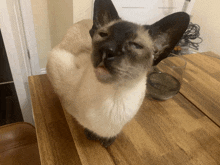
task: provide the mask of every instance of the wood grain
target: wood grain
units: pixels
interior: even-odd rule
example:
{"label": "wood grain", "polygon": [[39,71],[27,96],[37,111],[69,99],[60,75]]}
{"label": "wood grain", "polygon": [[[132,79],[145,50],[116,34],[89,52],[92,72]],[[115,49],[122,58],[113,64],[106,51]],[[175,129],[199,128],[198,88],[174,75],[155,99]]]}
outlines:
{"label": "wood grain", "polygon": [[73,140],[60,103],[52,88],[50,83],[47,78],[45,74],[41,76],[33,76],[29,77],[29,84],[32,103],[34,117],[38,143],[41,161],[42,165],[71,165],[75,164],[80,165],[81,163]]}
{"label": "wood grain", "polygon": [[[220,80],[219,78],[218,61],[214,59],[216,67],[209,66],[212,62],[209,61],[208,70],[202,67],[205,62],[202,60],[194,61],[199,58],[205,55],[190,55],[185,57],[188,61],[184,83],[182,87],[181,92],[171,99],[164,101],[151,100],[146,97],[137,115],[123,129],[113,144],[106,149],[101,146],[99,142],[87,140],[83,132],[83,128],[76,121],[73,117],[63,110],[57,97],[53,91],[46,75],[34,76],[29,78],[29,81],[37,132],[38,141],[42,164],[71,164],[96,165],[100,164],[133,165],[220,165],[220,128],[217,124],[220,118],[219,103],[217,98],[219,94],[216,86]],[[208,60],[213,60],[209,56]]]}
{"label": "wood grain", "polygon": [[92,142],[89,140],[87,140],[84,134],[84,130],[75,120],[72,116],[65,111],[64,110],[66,117],[68,124],[69,122],[69,127],[71,131],[73,139],[76,145],[76,147],[83,165],[88,165],[92,164],[101,165],[103,164],[110,165],[114,164],[112,159],[106,150],[97,142]]}
{"label": "wood grain", "polygon": [[183,56],[187,63],[186,69],[183,81],[183,84],[180,91],[183,95],[195,105],[204,113],[216,123],[220,126],[220,71],[220,60],[216,58],[211,57],[199,54],[193,54],[189,55]]}

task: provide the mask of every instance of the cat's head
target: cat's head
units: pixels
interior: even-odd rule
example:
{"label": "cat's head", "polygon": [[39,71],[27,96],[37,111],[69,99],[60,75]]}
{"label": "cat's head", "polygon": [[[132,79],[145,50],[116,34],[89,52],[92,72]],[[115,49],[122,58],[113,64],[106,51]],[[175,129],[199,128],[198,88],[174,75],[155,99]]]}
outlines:
{"label": "cat's head", "polygon": [[162,59],[166,58],[180,39],[187,28],[189,23],[189,15],[183,12],[174,13],[166,17],[151,25],[141,25],[123,20],[119,16],[111,0],[96,0],[94,4],[93,26],[90,32],[92,39],[93,49],[92,56],[92,60],[96,75],[99,80],[104,83],[123,82],[129,82],[130,80],[134,80],[146,75],[147,72],[152,65],[157,65]]}

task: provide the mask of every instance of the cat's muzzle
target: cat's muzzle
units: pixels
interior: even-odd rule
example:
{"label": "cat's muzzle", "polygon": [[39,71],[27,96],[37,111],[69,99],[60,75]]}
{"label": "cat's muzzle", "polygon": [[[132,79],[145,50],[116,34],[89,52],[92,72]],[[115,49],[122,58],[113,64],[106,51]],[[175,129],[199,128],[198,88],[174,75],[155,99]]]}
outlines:
{"label": "cat's muzzle", "polygon": [[105,82],[112,78],[112,75],[111,74],[108,65],[109,67],[108,63],[110,63],[110,61],[114,60],[115,57],[113,55],[111,51],[104,51],[106,50],[102,51],[102,59],[101,61],[96,68],[95,71],[96,76],[98,79],[99,80],[103,82]]}
{"label": "cat's muzzle", "polygon": [[109,67],[110,63],[114,61],[115,59],[115,53],[113,49],[109,48],[108,49],[104,49],[100,51],[101,57],[101,62],[99,63],[97,67],[106,67],[107,70],[111,69]]}
{"label": "cat's muzzle", "polygon": [[101,66],[105,64],[103,63],[107,63],[113,61],[115,58],[114,51],[113,50],[109,48],[110,49],[103,49],[100,51],[101,57],[102,55],[101,59],[102,59],[99,65],[97,66]]}
{"label": "cat's muzzle", "polygon": [[110,61],[115,59],[115,50],[114,52],[113,48],[109,48],[103,51],[103,59],[106,58],[106,60],[110,60]]}

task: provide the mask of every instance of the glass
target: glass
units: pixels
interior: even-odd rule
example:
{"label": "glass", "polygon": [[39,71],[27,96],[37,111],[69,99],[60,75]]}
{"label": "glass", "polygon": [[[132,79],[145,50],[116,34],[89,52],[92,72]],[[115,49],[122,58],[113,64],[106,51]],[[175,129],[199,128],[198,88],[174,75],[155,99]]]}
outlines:
{"label": "glass", "polygon": [[171,54],[171,56],[163,60],[156,66],[154,66],[147,76],[147,96],[149,96],[154,99],[159,100],[166,100],[171,98],[176,95],[179,91],[181,87],[182,81],[183,76],[187,62],[180,56],[174,55],[176,54]]}

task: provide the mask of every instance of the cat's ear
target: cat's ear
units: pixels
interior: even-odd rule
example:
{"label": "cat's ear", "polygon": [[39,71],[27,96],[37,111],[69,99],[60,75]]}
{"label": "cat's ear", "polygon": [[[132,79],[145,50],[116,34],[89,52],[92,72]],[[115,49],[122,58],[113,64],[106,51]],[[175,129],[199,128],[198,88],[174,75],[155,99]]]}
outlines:
{"label": "cat's ear", "polygon": [[153,41],[154,47],[154,60],[153,65],[157,65],[160,61],[167,57],[181,38],[186,30],[189,24],[190,19],[188,14],[184,12],[178,12],[167,16],[155,23],[149,26],[149,25],[143,26],[150,31],[149,32],[149,33]]}
{"label": "cat's ear", "polygon": [[111,0],[95,0],[94,7],[93,22],[93,26],[90,32],[92,38],[96,30],[104,25],[109,23],[110,22],[114,20],[116,20],[120,19],[116,10]]}

